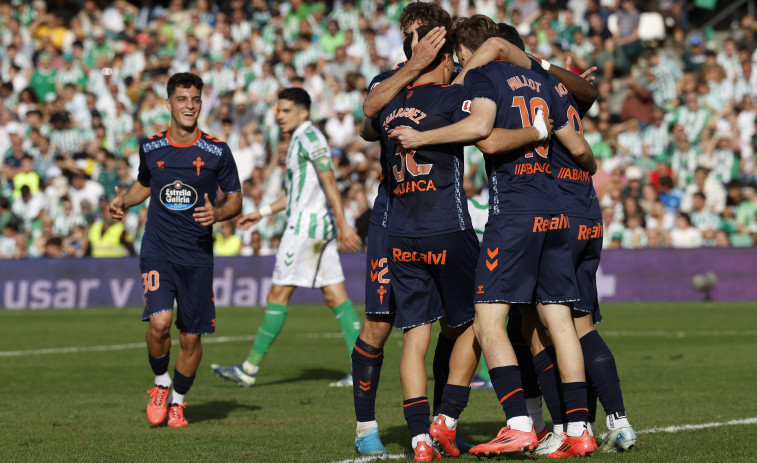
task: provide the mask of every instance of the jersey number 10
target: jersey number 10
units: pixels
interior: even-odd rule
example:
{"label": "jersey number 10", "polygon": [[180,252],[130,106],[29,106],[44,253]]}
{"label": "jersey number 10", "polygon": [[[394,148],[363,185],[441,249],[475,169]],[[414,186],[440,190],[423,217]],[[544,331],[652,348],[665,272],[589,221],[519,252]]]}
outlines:
{"label": "jersey number 10", "polygon": [[[545,118],[549,119],[549,109],[545,101],[541,98],[531,98],[529,102],[530,109],[526,104],[524,96],[517,96],[513,98],[513,102],[511,106],[519,109],[523,128],[527,128],[532,126],[532,122],[536,117],[536,112],[540,106],[543,110]],[[531,150],[526,149],[525,158],[533,158],[533,150],[540,156],[544,158],[548,158],[549,146],[549,141],[545,141],[534,143]]]}

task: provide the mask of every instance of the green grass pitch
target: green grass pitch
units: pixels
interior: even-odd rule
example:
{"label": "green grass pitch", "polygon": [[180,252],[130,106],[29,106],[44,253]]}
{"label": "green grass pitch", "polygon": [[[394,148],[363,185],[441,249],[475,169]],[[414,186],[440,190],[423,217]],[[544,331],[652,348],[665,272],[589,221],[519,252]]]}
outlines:
{"label": "green grass pitch", "polygon": [[[191,425],[183,430],[149,426],[144,412],[152,379],[144,344],[146,324],[139,321],[141,308],[113,309],[18,311],[0,310],[0,364],[2,371],[0,386],[0,462],[327,462],[359,459],[353,447],[354,419],[351,389],[330,389],[328,382],[341,378],[349,369],[349,359],[336,322],[327,307],[293,307],[283,332],[263,363],[257,386],[246,389],[216,377],[209,369],[210,363],[241,363],[251,346],[251,338],[263,316],[263,308],[219,308],[216,335],[205,337],[204,356],[193,388],[187,396],[186,416]],[[638,447],[628,454],[594,455],[594,461],[647,462],[757,462],[757,303],[726,304],[714,302],[679,304],[604,304],[605,321],[598,327],[616,356],[628,415],[639,435]],[[408,433],[402,414],[398,370],[401,336],[396,331],[385,346],[386,357],[378,392],[377,415],[383,441],[397,461],[410,461],[398,456],[410,450]],[[473,391],[459,428],[471,443],[492,439],[505,420],[492,390]],[[708,423],[727,423],[723,426],[695,429],[682,427]],[[518,454],[504,460],[534,460],[538,458]],[[604,432],[604,419],[598,419],[597,432]],[[173,346],[170,372],[179,347]],[[681,427],[667,433],[659,429],[670,426]],[[750,420],[741,424],[726,424],[732,420]],[[465,455],[460,461],[474,461],[474,457]]]}

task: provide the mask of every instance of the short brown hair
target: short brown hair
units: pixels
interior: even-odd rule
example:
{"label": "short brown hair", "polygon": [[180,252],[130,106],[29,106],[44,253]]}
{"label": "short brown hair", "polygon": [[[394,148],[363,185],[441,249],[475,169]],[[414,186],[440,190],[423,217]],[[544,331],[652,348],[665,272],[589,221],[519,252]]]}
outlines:
{"label": "short brown hair", "polygon": [[459,49],[460,45],[465,45],[471,52],[475,52],[486,40],[492,37],[498,36],[499,32],[497,24],[486,15],[477,14],[467,18],[463,18],[457,21],[450,35],[453,46],[455,50]]}
{"label": "short brown hair", "polygon": [[427,25],[432,27],[437,27],[441,26],[445,27],[448,33],[452,28],[452,20],[448,12],[437,4],[432,2],[414,1],[405,7],[399,18],[399,24],[403,35],[407,27],[415,21],[419,21],[423,25]]}

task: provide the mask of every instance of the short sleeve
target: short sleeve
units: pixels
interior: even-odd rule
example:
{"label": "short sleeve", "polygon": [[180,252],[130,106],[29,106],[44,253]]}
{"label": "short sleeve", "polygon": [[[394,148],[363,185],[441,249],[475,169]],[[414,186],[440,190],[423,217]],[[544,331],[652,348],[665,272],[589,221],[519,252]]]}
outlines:
{"label": "short sleeve", "polygon": [[464,81],[464,85],[470,95],[470,99],[485,98],[495,102],[497,101],[496,87],[481,68],[477,68],[468,72],[465,76]]}
{"label": "short sleeve", "polygon": [[235,193],[236,192],[241,191],[241,186],[237,167],[230,149],[227,145],[224,144],[222,157],[219,164],[218,181],[218,185],[225,194]]}
{"label": "short sleeve", "polygon": [[139,150],[139,164],[137,180],[139,181],[139,183],[146,187],[150,187],[151,179],[151,174],[146,162],[146,159],[142,143],[140,143]]}

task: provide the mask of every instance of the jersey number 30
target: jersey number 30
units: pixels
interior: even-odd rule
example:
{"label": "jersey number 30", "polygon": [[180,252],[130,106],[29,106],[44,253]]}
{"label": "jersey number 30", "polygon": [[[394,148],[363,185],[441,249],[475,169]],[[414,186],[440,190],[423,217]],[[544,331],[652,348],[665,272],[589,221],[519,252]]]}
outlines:
{"label": "jersey number 30", "polygon": [[434,164],[419,164],[415,161],[414,156],[416,152],[415,150],[408,151],[404,148],[398,146],[398,151],[394,154],[400,156],[400,166],[393,166],[393,172],[397,182],[402,182],[405,178],[405,171],[409,172],[413,177],[429,174]]}

